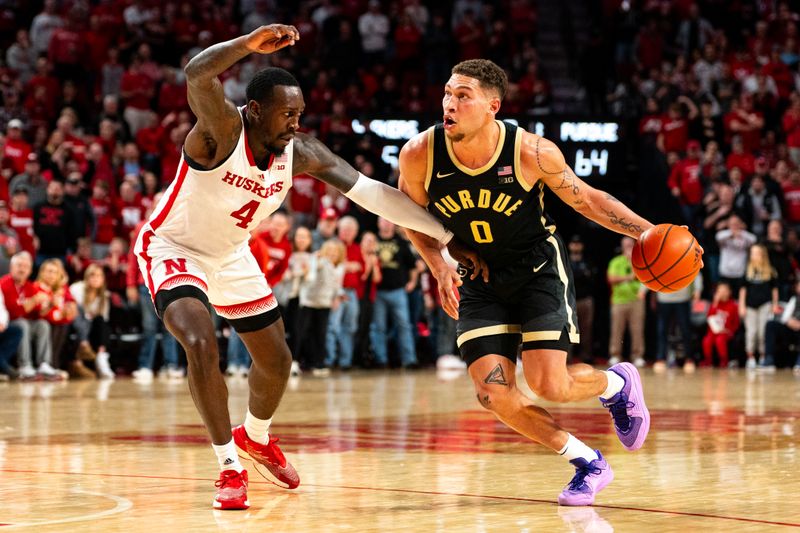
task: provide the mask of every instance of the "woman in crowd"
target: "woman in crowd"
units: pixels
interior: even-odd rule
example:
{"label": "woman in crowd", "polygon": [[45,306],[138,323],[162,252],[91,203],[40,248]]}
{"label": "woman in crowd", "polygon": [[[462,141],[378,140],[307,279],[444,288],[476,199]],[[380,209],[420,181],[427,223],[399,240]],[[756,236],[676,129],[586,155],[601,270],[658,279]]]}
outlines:
{"label": "woman in crowd", "polygon": [[107,289],[105,274],[103,268],[97,264],[92,264],[87,267],[84,275],[84,279],[71,285],[70,289],[78,306],[78,313],[74,325],[79,339],[79,352],[96,352],[96,367],[99,377],[105,379],[114,379],[114,374],[110,365],[107,347],[109,343],[110,331],[109,319],[110,315],[111,299],[110,293]]}
{"label": "woman in crowd", "polygon": [[757,365],[755,354],[756,350],[763,357],[765,353],[765,332],[766,324],[773,314],[779,312],[778,301],[778,283],[777,274],[770,263],[766,247],[760,243],[750,247],[749,258],[746,267],[743,286],[739,289],[739,313],[745,322],[745,349],[747,356],[746,368],[755,369]]}
{"label": "woman in crowd", "polygon": [[[45,293],[48,297],[39,309],[39,315],[50,323],[51,329],[51,341],[53,353],[54,367],[60,368],[60,357],[65,345],[70,326],[77,315],[77,306],[68,286],[68,276],[61,260],[57,259],[47,259],[41,264],[37,278],[38,289]],[[69,365],[75,365],[72,361]]]}

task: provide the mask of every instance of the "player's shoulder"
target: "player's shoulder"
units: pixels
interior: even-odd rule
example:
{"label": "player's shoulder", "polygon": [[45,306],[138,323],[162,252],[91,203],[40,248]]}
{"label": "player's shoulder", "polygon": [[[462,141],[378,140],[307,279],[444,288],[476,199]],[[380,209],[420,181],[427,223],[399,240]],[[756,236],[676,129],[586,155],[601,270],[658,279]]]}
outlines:
{"label": "player's shoulder", "polygon": [[537,173],[548,174],[558,174],[562,172],[566,166],[566,162],[563,154],[555,143],[544,137],[523,129],[520,144],[520,159],[523,166]]}
{"label": "player's shoulder", "polygon": [[406,180],[411,179],[415,177],[424,181],[425,177],[430,170],[428,167],[432,164],[432,148],[433,150],[432,138],[434,127],[430,128],[417,134],[407,141],[401,149],[399,158],[401,171]]}
{"label": "player's shoulder", "polygon": [[404,145],[401,150],[401,155],[404,155],[412,157],[416,157],[427,154],[428,146],[432,139],[431,139],[435,126],[431,126],[431,127],[411,137]]}

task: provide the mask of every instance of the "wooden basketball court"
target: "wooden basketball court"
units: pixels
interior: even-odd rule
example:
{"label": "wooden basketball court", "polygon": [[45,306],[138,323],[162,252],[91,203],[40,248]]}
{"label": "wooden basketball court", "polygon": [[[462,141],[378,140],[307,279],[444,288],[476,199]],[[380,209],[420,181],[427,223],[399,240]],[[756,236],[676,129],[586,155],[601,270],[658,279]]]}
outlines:
{"label": "wooden basketball court", "polygon": [[[702,370],[691,376],[678,371],[655,375],[649,370],[643,374],[653,428],[642,451],[626,453],[613,432],[608,413],[594,401],[551,409],[563,426],[603,452],[615,471],[615,481],[601,493],[595,507],[563,508],[554,501],[573,473],[570,465],[552,453],[516,435],[478,407],[465,373],[445,382],[432,371],[342,374],[326,379],[303,377],[293,381],[272,427],[302,478],[300,489],[289,493],[262,480],[251,468],[250,511],[214,511],[211,506],[217,472],[216,461],[192,403],[185,380],[142,385],[123,378],[115,382],[22,383],[0,384],[0,468],[3,474],[0,497],[0,531],[223,531],[288,531],[559,532],[776,531],[800,528],[798,438],[800,431],[800,379],[785,371],[767,375]],[[246,409],[246,381],[229,379],[231,410],[238,423]]]}

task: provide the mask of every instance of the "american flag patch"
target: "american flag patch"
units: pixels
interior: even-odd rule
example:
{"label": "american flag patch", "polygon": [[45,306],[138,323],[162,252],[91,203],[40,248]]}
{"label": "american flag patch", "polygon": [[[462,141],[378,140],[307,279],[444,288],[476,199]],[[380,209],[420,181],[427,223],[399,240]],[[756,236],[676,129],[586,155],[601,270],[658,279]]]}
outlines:
{"label": "american flag patch", "polygon": [[278,163],[282,162],[284,163],[288,161],[288,154],[285,152],[275,158],[274,162]]}
{"label": "american flag patch", "polygon": [[500,167],[497,167],[497,175],[500,176],[504,176],[511,175],[513,172],[512,166],[504,166]]}

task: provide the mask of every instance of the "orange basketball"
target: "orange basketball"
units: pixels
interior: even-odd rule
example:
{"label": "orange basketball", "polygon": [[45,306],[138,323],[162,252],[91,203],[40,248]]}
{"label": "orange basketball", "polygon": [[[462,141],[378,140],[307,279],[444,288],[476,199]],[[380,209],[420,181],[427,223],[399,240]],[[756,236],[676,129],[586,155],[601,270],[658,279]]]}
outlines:
{"label": "orange basketball", "polygon": [[689,285],[694,279],[702,267],[702,249],[690,232],[684,227],[668,224],[660,224],[642,233],[633,248],[631,261],[636,278],[651,290],[661,292],[675,292]]}

